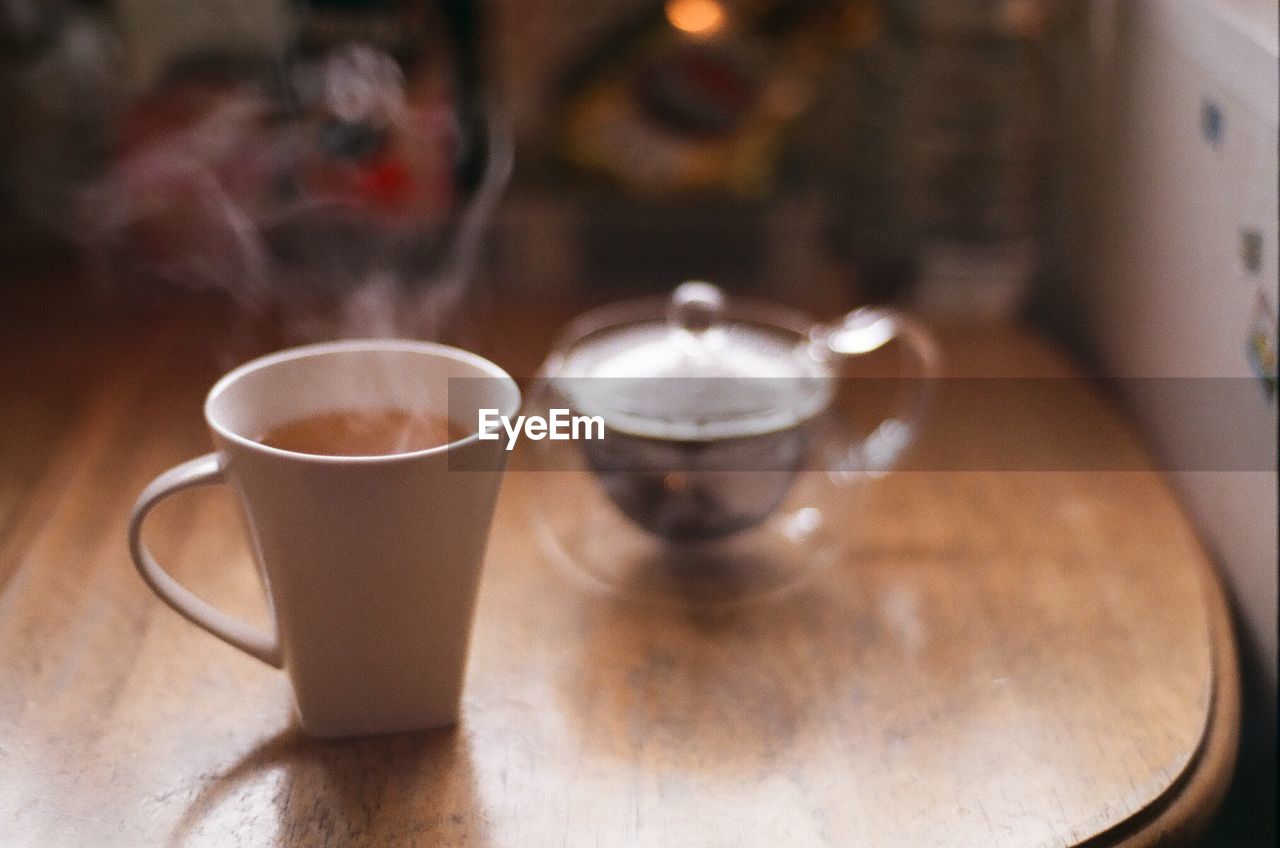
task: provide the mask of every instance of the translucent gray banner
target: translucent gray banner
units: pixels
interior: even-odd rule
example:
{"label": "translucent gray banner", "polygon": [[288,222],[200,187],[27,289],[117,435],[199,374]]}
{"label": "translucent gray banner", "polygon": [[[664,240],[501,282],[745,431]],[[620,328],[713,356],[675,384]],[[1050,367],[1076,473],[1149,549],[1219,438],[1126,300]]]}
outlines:
{"label": "translucent gray banner", "polygon": [[519,419],[502,421],[478,406],[480,379],[449,380],[449,416],[469,430],[482,433],[489,449],[455,452],[450,467],[460,470],[493,468],[526,451],[537,461],[519,463],[520,469],[553,471],[586,468],[605,473],[859,471],[903,470],[938,471],[1266,471],[1277,470],[1277,414],[1272,385],[1249,378],[1136,378],[1102,382],[1080,378],[790,378],[578,379],[521,381],[527,397]]}

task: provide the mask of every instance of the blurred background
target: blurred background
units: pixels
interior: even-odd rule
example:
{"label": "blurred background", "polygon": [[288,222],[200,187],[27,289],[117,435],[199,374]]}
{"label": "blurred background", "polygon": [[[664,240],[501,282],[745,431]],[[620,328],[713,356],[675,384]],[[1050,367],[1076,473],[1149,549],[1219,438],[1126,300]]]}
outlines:
{"label": "blurred background", "polygon": [[[457,235],[446,231],[496,162],[488,154],[490,109],[521,160],[485,268],[507,283],[544,293],[582,284],[612,293],[669,287],[673,279],[700,275],[743,289],[831,289],[877,300],[910,300],[952,314],[1008,315],[1024,304],[1049,242],[1053,205],[1073,190],[1070,181],[1053,182],[1053,164],[1069,156],[1092,50],[1086,5],[1048,0],[945,2],[930,0],[760,0],[456,2],[221,2],[206,4],[5,0],[6,195],[27,226],[92,247],[118,277],[121,267],[242,292],[245,276],[308,278],[302,287],[359,285],[385,257],[434,268],[430,251]],[[344,280],[323,280],[313,248],[317,231],[327,231]],[[22,247],[29,238],[11,225],[5,240]]]}
{"label": "blurred background", "polygon": [[[269,323],[289,342],[339,335],[404,334],[485,346],[486,315],[527,299],[564,302],[568,311],[697,278],[826,314],[863,302],[899,302],[937,321],[1030,321],[1057,338],[1099,377],[1230,377],[1256,381],[1259,390],[1234,416],[1275,419],[1277,272],[1277,4],[1271,0],[305,0],[0,0],[0,308],[34,321],[69,304],[111,315],[194,301],[229,344]],[[1223,844],[1274,844],[1276,673],[1276,487],[1272,472],[1179,472],[1174,481],[1231,585],[1246,666],[1246,729],[1236,786],[1212,838]],[[1196,409],[1168,410],[1120,398],[1171,468],[1199,426]]]}

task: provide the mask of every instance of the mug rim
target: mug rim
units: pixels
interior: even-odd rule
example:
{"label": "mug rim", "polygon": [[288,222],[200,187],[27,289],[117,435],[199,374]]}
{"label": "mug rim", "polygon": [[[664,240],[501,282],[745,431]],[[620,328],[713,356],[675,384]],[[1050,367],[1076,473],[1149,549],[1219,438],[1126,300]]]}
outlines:
{"label": "mug rim", "polygon": [[522,403],[522,396],[518,384],[504,369],[486,358],[467,350],[440,343],[414,340],[375,337],[314,343],[284,349],[252,359],[232,369],[217,380],[207,394],[203,406],[203,413],[206,424],[216,435],[240,447],[279,458],[328,464],[376,464],[411,460],[443,454],[479,440],[479,431],[472,432],[462,438],[429,448],[401,453],[362,455],[313,454],[274,447],[241,435],[216,420],[211,408],[216,400],[233,385],[249,374],[287,362],[339,353],[378,351],[413,353],[452,360],[474,367],[508,386],[512,393],[509,404],[503,404],[502,414],[509,416],[518,411]]}

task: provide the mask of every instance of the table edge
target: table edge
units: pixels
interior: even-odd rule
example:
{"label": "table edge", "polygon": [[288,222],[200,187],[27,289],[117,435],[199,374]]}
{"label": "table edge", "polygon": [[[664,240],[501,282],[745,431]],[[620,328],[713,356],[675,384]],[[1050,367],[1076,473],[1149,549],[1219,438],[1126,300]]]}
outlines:
{"label": "table edge", "polygon": [[1202,582],[1212,641],[1212,685],[1209,715],[1204,735],[1184,770],[1154,802],[1123,821],[1077,844],[1077,848],[1167,848],[1176,845],[1188,845],[1204,833],[1223,801],[1230,786],[1239,748],[1242,699],[1240,667],[1232,614],[1223,578],[1217,568],[1207,557]]}

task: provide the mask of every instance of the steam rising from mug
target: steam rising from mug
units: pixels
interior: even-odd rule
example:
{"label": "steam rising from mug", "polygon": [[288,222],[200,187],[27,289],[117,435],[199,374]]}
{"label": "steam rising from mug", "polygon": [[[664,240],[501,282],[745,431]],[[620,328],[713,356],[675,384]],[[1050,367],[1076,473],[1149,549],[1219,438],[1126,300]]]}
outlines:
{"label": "steam rising from mug", "polygon": [[175,102],[152,104],[157,115],[203,102],[199,117],[131,143],[127,121],[119,151],[107,174],[79,191],[71,236],[86,247],[93,269],[113,287],[136,285],[134,281],[222,293],[242,315],[278,317],[289,341],[359,336],[402,336],[437,339],[457,331],[456,319],[476,265],[481,243],[510,172],[512,153],[501,123],[488,116],[487,163],[478,187],[455,198],[452,177],[458,135],[452,106],[441,92],[417,90],[412,97],[398,66],[389,56],[368,47],[350,46],[289,70],[288,96],[270,96],[263,86],[179,82]]}

